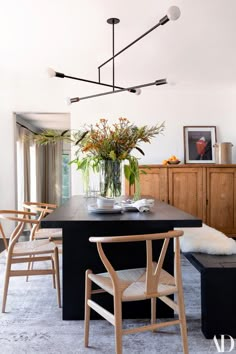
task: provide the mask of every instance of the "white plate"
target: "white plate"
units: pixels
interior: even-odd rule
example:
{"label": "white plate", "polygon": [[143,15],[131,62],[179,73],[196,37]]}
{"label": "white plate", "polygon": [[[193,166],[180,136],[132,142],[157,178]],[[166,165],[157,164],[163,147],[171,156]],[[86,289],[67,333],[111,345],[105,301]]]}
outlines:
{"label": "white plate", "polygon": [[114,207],[112,208],[100,208],[95,204],[91,205],[88,205],[88,211],[94,213],[105,213],[109,214],[120,213],[124,210],[123,209],[122,207],[118,205],[114,205]]}

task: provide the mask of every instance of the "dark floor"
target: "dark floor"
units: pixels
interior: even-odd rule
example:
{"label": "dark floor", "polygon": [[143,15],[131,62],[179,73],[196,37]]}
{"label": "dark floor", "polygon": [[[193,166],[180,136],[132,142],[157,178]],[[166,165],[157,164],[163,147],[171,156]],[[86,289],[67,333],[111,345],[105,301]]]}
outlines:
{"label": "dark floor", "polygon": [[0,252],[2,252],[5,248],[4,244],[3,239],[0,238]]}

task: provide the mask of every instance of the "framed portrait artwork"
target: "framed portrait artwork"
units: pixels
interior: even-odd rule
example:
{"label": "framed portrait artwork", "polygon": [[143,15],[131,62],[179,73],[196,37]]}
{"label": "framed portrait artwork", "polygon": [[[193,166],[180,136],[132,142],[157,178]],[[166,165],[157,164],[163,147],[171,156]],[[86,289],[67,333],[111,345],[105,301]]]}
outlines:
{"label": "framed portrait artwork", "polygon": [[185,163],[215,163],[215,159],[214,148],[213,148],[216,142],[216,126],[184,126],[184,155]]}

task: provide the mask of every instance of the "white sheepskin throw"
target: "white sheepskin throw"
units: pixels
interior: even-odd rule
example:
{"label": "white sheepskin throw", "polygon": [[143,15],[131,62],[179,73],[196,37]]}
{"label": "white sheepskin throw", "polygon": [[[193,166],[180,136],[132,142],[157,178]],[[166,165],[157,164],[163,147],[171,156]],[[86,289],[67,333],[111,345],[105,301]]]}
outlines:
{"label": "white sheepskin throw", "polygon": [[228,237],[221,232],[204,224],[201,228],[180,228],[184,231],[184,235],[180,239],[180,245],[182,252],[197,252],[210,254],[221,255],[227,255],[236,254],[236,241],[233,239]]}

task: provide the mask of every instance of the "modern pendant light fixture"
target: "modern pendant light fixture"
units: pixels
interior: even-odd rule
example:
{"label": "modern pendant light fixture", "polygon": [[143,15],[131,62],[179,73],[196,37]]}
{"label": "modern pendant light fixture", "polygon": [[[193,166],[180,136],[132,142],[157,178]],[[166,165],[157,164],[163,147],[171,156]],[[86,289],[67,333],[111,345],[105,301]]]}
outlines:
{"label": "modern pendant light fixture", "polygon": [[[82,97],[67,98],[67,103],[70,104],[81,101],[87,99],[98,97],[121,92],[127,91],[134,94],[139,95],[141,92],[141,88],[157,85],[163,85],[168,83],[167,79],[162,79],[156,80],[152,82],[139,85],[132,86],[126,88],[115,85],[115,58],[137,42],[158,27],[163,25],[170,21],[174,21],[179,18],[181,13],[179,8],[175,6],[171,6],[168,11],[166,15],[154,26],[140,36],[121,50],[115,54],[115,41],[114,30],[115,24],[119,24],[120,20],[116,18],[110,18],[106,21],[112,25],[112,47],[113,53],[112,57],[107,60],[98,67],[98,81],[95,81],[77,77],[67,75],[63,73],[58,72],[51,68],[48,69],[48,75],[51,77],[66,78],[85,82],[98,85],[112,88],[112,90],[105,92]],[[101,68],[110,62],[112,60],[112,77],[113,81],[112,84],[113,85],[101,82]]]}

